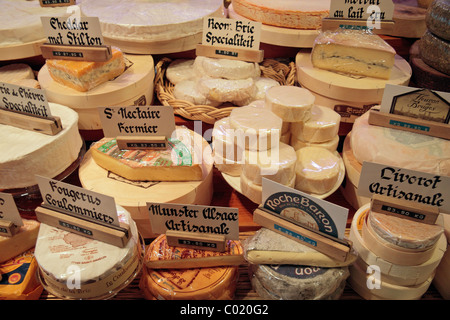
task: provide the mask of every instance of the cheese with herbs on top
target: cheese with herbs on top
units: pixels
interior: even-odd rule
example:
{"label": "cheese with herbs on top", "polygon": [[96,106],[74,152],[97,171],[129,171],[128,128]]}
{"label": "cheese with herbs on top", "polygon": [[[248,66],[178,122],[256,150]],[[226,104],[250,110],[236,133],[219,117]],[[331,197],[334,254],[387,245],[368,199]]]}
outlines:
{"label": "cheese with herbs on top", "polygon": [[395,62],[396,51],[386,42],[379,36],[368,31],[361,30],[339,29],[336,31],[324,31],[316,38],[312,49],[311,58],[312,65],[316,68],[347,74],[354,76],[364,76],[385,79],[389,79]]}

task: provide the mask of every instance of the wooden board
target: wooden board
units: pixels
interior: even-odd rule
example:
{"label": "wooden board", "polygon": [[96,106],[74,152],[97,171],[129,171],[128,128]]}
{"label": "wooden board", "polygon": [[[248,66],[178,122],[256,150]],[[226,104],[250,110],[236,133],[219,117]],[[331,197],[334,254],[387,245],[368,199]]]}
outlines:
{"label": "wooden board", "polygon": [[[202,162],[203,177],[202,181],[175,182],[141,182],[133,183],[115,175],[97,165],[92,157],[90,151],[88,151],[79,167],[79,179],[83,188],[104,194],[113,197],[118,205],[123,207],[130,212],[131,216],[136,223],[139,231],[144,238],[153,238],[156,236],[151,231],[151,227],[146,202],[172,203],[185,204],[210,205],[213,192],[213,187],[212,158],[205,158],[210,156],[208,152],[203,152],[204,158]],[[210,148],[207,142],[203,138],[203,149]]]}
{"label": "wooden board", "polygon": [[100,85],[86,92],[81,92],[58,83],[51,78],[46,65],[41,68],[38,74],[38,80],[47,97],[48,101],[61,104],[69,107],[75,110],[79,115],[79,130],[97,130],[101,129],[101,122],[97,107],[114,106],[147,105],[151,105],[153,100],[154,62],[152,56],[148,55],[125,55],[127,68],[123,74],[116,78]]}
{"label": "wooden board", "polygon": [[364,103],[381,102],[386,84],[403,85],[408,85],[411,77],[412,71],[407,61],[400,56],[396,54],[395,62],[390,79],[386,80],[368,77],[358,78],[340,74],[333,72],[313,67],[310,56],[312,51],[307,49],[301,49],[296,57],[297,77],[300,85],[320,94],[338,100],[350,100],[356,102]]}
{"label": "wooden board", "polygon": [[417,1],[411,0],[394,0],[394,12],[393,17],[394,23],[394,27],[390,35],[398,37],[413,38],[420,38],[424,34],[427,29],[425,20],[427,9],[419,7],[418,8]]}
{"label": "wooden board", "polygon": [[20,44],[7,46],[0,46],[0,61],[4,61],[24,59],[42,55],[41,54],[40,44],[45,43],[46,39],[42,39],[37,41]]}

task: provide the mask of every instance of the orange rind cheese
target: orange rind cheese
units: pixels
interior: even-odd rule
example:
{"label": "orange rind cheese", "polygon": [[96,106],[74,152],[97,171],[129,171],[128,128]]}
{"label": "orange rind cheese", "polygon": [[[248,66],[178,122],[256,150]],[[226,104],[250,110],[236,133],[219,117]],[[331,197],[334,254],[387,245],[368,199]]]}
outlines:
{"label": "orange rind cheese", "polygon": [[117,48],[112,48],[112,56],[108,61],[102,62],[82,61],[55,59],[47,59],[46,63],[49,73],[53,80],[63,85],[82,92],[88,91],[101,84],[117,77],[123,73],[125,69],[125,59],[121,50]]}
{"label": "orange rind cheese", "polygon": [[198,249],[193,249],[185,247],[171,246],[168,244],[165,234],[162,234],[153,241],[148,248],[144,260],[145,265],[151,269],[173,269],[196,268],[231,266],[237,266],[246,262],[243,256],[243,249],[240,241],[231,240],[227,240],[226,248],[224,252],[213,251]]}

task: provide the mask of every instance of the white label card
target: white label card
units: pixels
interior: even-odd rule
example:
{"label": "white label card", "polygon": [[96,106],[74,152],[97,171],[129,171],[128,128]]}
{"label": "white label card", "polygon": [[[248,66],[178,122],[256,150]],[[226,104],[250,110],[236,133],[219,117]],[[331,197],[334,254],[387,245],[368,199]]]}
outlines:
{"label": "white label card", "polygon": [[415,203],[419,203],[439,208],[440,212],[446,213],[450,213],[450,177],[442,176],[392,166],[369,162],[364,162],[362,168],[357,191],[359,196],[371,198],[375,194],[386,196],[395,199],[411,201],[412,207]]}
{"label": "white label card", "polygon": [[228,240],[239,240],[239,225],[238,208],[233,208],[209,206],[191,205],[164,203],[147,203],[148,210],[153,233],[158,234],[163,234],[168,230],[223,235]]}
{"label": "white label card", "polygon": [[342,19],[369,20],[367,21],[389,21],[393,19],[394,5],[392,0],[333,0],[330,5],[329,18]]}
{"label": "white label card", "polygon": [[130,136],[164,136],[167,138],[171,137],[175,129],[175,121],[173,109],[171,106],[128,106],[124,107],[98,107],[103,130],[105,137]]}
{"label": "white label card", "polygon": [[0,191],[0,219],[8,221],[10,221],[16,225],[17,227],[23,226],[23,222],[12,195],[7,193],[1,193]]}
{"label": "white label card", "polygon": [[226,18],[208,17],[203,19],[203,29],[202,44],[205,45],[225,47],[255,50],[259,50],[260,44],[261,24],[262,23],[248,20],[238,20]]}
{"label": "white label card", "polygon": [[348,215],[348,209],[315,197],[300,191],[280,184],[268,179],[262,178],[262,204],[264,208],[286,219],[305,226],[310,229],[317,230],[329,235],[340,239],[344,238]]}
{"label": "white label card", "polygon": [[18,85],[0,82],[0,95],[1,99],[0,103],[0,107],[9,110],[46,118],[51,118],[52,116],[49,107],[47,98],[44,90],[27,87],[23,87]]}
{"label": "white label card", "polygon": [[[98,17],[82,17],[75,8],[75,13],[68,17],[67,16],[61,17],[41,17],[43,28],[49,44],[60,45],[96,46],[104,45],[103,38]],[[75,6],[68,7],[68,12],[70,12],[69,8],[77,7]]]}
{"label": "white label card", "polygon": [[41,194],[44,203],[56,209],[71,213],[75,216],[105,225],[120,226],[115,202],[114,198],[62,182],[40,176],[36,176]]}

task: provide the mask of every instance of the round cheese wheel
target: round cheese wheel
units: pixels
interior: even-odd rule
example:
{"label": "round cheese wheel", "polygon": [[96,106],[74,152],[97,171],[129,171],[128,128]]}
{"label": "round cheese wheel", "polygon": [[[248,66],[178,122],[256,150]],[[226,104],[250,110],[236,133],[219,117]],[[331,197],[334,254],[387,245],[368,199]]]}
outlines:
{"label": "round cheese wheel", "polygon": [[342,295],[349,272],[347,267],[335,268],[325,268],[309,266],[277,265],[251,265],[250,274],[252,285],[255,290],[261,297],[276,300],[338,300]]}
{"label": "round cheese wheel", "polygon": [[450,41],[446,40],[443,40],[427,30],[420,40],[419,44],[420,52],[420,56],[425,63],[435,69],[445,74],[450,75],[450,67],[448,63],[450,59]]}
{"label": "round cheese wheel", "polygon": [[180,81],[176,83],[173,90],[173,94],[176,99],[183,100],[190,102],[195,105],[204,105],[217,106],[221,104],[221,102],[209,99],[206,95],[199,91],[197,81],[194,79],[186,79]]}
{"label": "round cheese wheel", "polygon": [[448,0],[436,0],[431,3],[426,14],[426,19],[425,19],[428,30],[435,35],[444,40],[450,41],[450,30],[449,26],[450,14],[450,4]]}
{"label": "round cheese wheel", "polygon": [[231,129],[234,129],[238,139],[238,144],[248,150],[266,150],[275,147],[279,144],[282,125],[282,119],[269,110],[265,108],[255,107],[250,105],[232,109],[229,118]]}
{"label": "round cheese wheel", "polygon": [[424,250],[434,246],[444,231],[442,226],[435,224],[426,224],[390,215],[375,212],[371,212],[368,217],[367,221],[370,225],[373,231],[380,237],[396,246],[409,249]]}
{"label": "round cheese wheel", "polygon": [[338,134],[341,117],[337,112],[327,107],[315,105],[311,109],[311,114],[309,120],[298,122],[292,122],[291,129],[292,137],[302,141],[313,143],[324,143],[333,140]]}
{"label": "round cheese wheel", "polygon": [[208,99],[214,101],[222,102],[241,101],[250,98],[254,96],[256,92],[255,80],[253,78],[237,79],[229,79],[217,78],[203,77],[197,80],[197,85],[198,91]]}
{"label": "round cheese wheel", "polygon": [[179,82],[183,80],[189,80],[195,77],[195,73],[193,67],[194,59],[176,59],[169,64],[166,70],[166,77],[171,83],[176,85]]}
{"label": "round cheese wheel", "polygon": [[243,162],[243,154],[244,148],[237,143],[237,138],[235,134],[235,130],[231,128],[229,116],[218,120],[214,123],[212,134],[212,147],[215,155],[219,156],[223,158],[228,159],[234,162]]}
{"label": "round cheese wheel", "polygon": [[122,248],[97,240],[92,239],[41,223],[35,250],[35,256],[39,266],[41,279],[46,290],[60,298],[67,299],[105,299],[113,297],[116,293],[129,284],[140,271],[142,264],[143,245],[139,236],[136,225],[128,212],[121,207],[117,205],[117,214],[121,223],[130,224],[131,236],[126,245]]}
{"label": "round cheese wheel", "polygon": [[150,269],[144,266],[139,286],[144,293],[145,298],[150,300],[230,300],[234,298],[237,282],[237,278],[239,274],[238,267],[216,267],[202,268],[180,269]]}
{"label": "round cheese wheel", "polygon": [[234,80],[251,78],[255,78],[261,75],[259,64],[255,62],[249,62],[238,60],[214,58],[203,56],[197,56],[194,63],[193,67],[198,74],[202,74],[214,78],[220,78]]}
{"label": "round cheese wheel", "polygon": [[304,147],[296,151],[297,157],[296,170],[296,178],[295,189],[308,193],[323,194],[331,190],[338,181],[340,170],[340,162],[341,160],[339,156],[324,148],[316,147]]}
{"label": "round cheese wheel", "polygon": [[290,138],[290,144],[296,151],[304,147],[321,147],[326,149],[332,152],[336,152],[339,142],[339,135],[334,135],[336,136],[332,139],[328,141],[319,143],[309,142],[303,141],[292,136]]}
{"label": "round cheese wheel", "polygon": [[388,165],[445,176],[450,176],[450,141],[445,139],[438,138],[417,133],[371,125],[368,122],[369,113],[365,112],[362,116],[355,120],[352,130],[350,142],[350,146],[357,161],[361,164],[365,161]]}
{"label": "round cheese wheel", "polygon": [[0,67],[0,82],[11,83],[15,84],[21,80],[30,79],[35,79],[34,73],[31,67],[24,63],[15,63],[9,64]]}
{"label": "round cheese wheel", "polygon": [[63,130],[55,135],[49,135],[4,124],[0,124],[0,130],[2,133],[2,139],[0,139],[0,148],[9,151],[0,153],[0,189],[8,189],[23,188],[33,186],[37,184],[35,175],[39,175],[50,178],[53,178],[63,172],[73,163],[77,160],[83,147],[83,141],[78,130],[78,116],[76,112],[65,106],[53,103],[49,103],[50,112],[54,116],[60,117]]}
{"label": "round cheese wheel", "polygon": [[309,90],[295,86],[285,86],[278,86],[270,88],[266,91],[265,103],[266,107],[281,118],[284,122],[296,122],[305,121],[310,118],[311,109],[315,101],[315,97]]}
{"label": "round cheese wheel", "polygon": [[231,160],[224,158],[219,154],[214,152],[213,156],[214,160],[214,165],[220,172],[224,173],[233,177],[239,177],[242,171],[242,165],[240,162]]}
{"label": "round cheese wheel", "polygon": [[242,174],[250,181],[258,185],[262,185],[262,178],[264,177],[284,185],[290,184],[290,183],[295,175],[295,167],[297,159],[296,153],[293,147],[281,142],[280,142],[279,146],[268,150],[260,151],[244,151],[244,162],[242,166]]}

